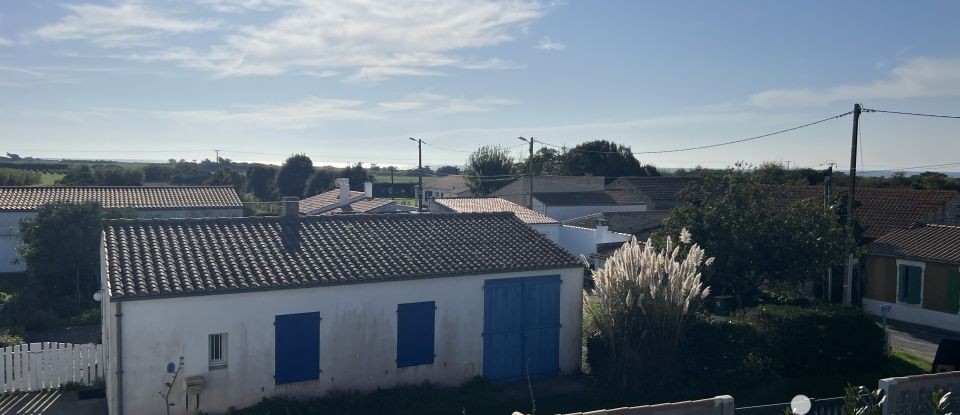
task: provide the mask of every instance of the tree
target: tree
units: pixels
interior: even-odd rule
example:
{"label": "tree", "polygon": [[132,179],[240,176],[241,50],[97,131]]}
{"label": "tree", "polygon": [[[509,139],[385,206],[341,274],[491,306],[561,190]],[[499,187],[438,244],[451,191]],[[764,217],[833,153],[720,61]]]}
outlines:
{"label": "tree", "polygon": [[299,197],[303,196],[307,179],[313,174],[313,164],[311,159],[304,154],[296,154],[289,157],[280,168],[276,180],[277,187],[281,196],[294,196]]}
{"label": "tree", "polygon": [[483,146],[469,155],[464,173],[467,177],[467,185],[473,193],[480,196],[488,195],[511,181],[510,175],[513,169],[514,161],[507,149],[499,146]]}
{"label": "tree", "polygon": [[363,191],[365,182],[374,180],[374,176],[368,173],[366,169],[363,168],[362,163],[359,162],[355,165],[349,165],[340,172],[340,177],[349,179],[351,190],[358,191]]}
{"label": "tree", "polygon": [[169,183],[176,185],[200,185],[208,178],[209,173],[201,169],[197,163],[189,162],[182,160],[173,165],[173,171],[170,176]]}
{"label": "tree", "polygon": [[436,169],[436,173],[443,175],[458,175],[462,173],[461,169],[459,167],[450,165],[446,165],[440,167]]}
{"label": "tree", "polygon": [[632,153],[629,147],[604,140],[596,140],[582,143],[570,149],[562,158],[560,162],[560,171],[562,175],[579,176],[589,174],[595,176],[611,177],[632,176],[660,176],[659,172],[652,165],[642,165]]}
{"label": "tree", "polygon": [[686,204],[671,211],[661,232],[670,235],[685,227],[710,252],[718,257],[716,263],[705,276],[714,293],[734,295],[740,307],[753,301],[763,285],[770,283],[795,283],[820,281],[827,268],[843,264],[846,248],[852,243],[840,221],[836,207],[824,208],[820,199],[791,204],[784,202],[769,188],[760,184],[747,173],[730,171],[725,175],[717,179],[709,179],[700,187],[692,189],[684,196]]}
{"label": "tree", "polygon": [[143,175],[142,171],[138,169],[126,168],[114,165],[105,165],[103,166],[95,166],[92,171],[94,181],[96,185],[105,186],[141,186],[143,182]]}
{"label": "tree", "polygon": [[168,182],[174,171],[173,167],[171,165],[159,164],[149,164],[143,167],[144,182]]}
{"label": "tree", "polygon": [[[95,201],[81,204],[53,204],[41,206],[34,218],[21,220],[20,233],[23,245],[18,249],[27,263],[28,275],[33,284],[28,284],[31,290],[41,290],[30,294],[35,298],[49,299],[48,303],[35,306],[40,307],[53,307],[52,311],[60,317],[75,314],[92,305],[91,295],[100,288],[99,246],[101,229],[100,223],[103,218],[130,217],[134,214],[130,211],[104,210]],[[71,301],[62,301],[67,297]]]}
{"label": "tree", "polygon": [[[553,148],[548,148],[544,147],[535,152],[531,162],[533,174],[538,175],[561,175],[561,161],[565,154]],[[528,163],[525,157],[517,160],[515,170],[516,174],[528,174]]]}
{"label": "tree", "polygon": [[277,167],[264,164],[255,163],[248,166],[246,172],[247,186],[247,190],[260,200],[274,200],[277,191],[275,187],[275,178],[277,174]]}
{"label": "tree", "polygon": [[246,184],[246,179],[242,173],[236,171],[229,167],[224,167],[217,170],[213,173],[204,181],[204,185],[215,186],[231,186],[235,188],[238,193],[242,192]]}
{"label": "tree", "polygon": [[335,179],[339,177],[338,172],[332,169],[326,168],[321,168],[312,174],[307,183],[304,195],[306,197],[312,196],[321,193],[334,189],[335,183]]}
{"label": "tree", "polygon": [[80,165],[78,166],[73,166],[68,169],[66,173],[58,182],[58,184],[66,186],[91,186],[96,185],[92,170],[88,165]]}

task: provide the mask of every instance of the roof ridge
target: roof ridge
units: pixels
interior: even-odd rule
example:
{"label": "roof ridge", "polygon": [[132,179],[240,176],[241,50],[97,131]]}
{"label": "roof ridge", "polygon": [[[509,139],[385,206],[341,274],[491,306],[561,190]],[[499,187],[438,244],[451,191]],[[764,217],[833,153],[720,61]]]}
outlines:
{"label": "roof ridge", "polygon": [[204,189],[215,188],[234,188],[230,185],[194,185],[156,186],[134,186],[130,185],[126,186],[108,186],[104,185],[82,186],[67,186],[56,185],[52,186],[0,186],[0,189],[30,189],[37,190],[60,189],[166,189],[189,188],[200,188]]}
{"label": "roof ridge", "polygon": [[221,223],[264,222],[281,222],[296,221],[307,222],[338,221],[342,222],[381,219],[404,220],[412,220],[426,217],[430,218],[448,216],[462,217],[467,216],[505,216],[516,217],[512,212],[470,212],[466,213],[446,212],[433,212],[422,214],[404,214],[382,213],[338,215],[306,215],[294,217],[276,216],[215,217],[181,218],[126,218],[106,219],[102,220],[103,226],[130,224],[196,223]]}

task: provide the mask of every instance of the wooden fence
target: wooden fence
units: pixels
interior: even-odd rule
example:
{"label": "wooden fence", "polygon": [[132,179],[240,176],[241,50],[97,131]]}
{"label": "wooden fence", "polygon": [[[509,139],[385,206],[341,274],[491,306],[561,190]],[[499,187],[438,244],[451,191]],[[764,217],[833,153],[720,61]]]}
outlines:
{"label": "wooden fence", "polygon": [[92,384],[97,379],[103,377],[103,363],[102,346],[98,344],[77,344],[44,342],[17,345],[10,347],[0,348],[0,370],[3,374],[0,380],[2,393],[34,391],[57,388],[67,383]]}

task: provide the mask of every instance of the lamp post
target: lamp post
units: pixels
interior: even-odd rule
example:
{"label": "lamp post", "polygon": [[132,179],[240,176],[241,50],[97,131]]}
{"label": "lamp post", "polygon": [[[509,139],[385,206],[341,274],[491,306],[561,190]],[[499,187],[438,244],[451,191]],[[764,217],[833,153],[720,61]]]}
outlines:
{"label": "lamp post", "polygon": [[418,184],[417,201],[418,211],[423,212],[423,196],[424,192],[423,187],[423,179],[422,156],[422,148],[423,140],[410,137],[408,138],[411,140],[418,143]]}
{"label": "lamp post", "polygon": [[532,136],[528,139],[523,137],[518,137],[519,140],[529,143],[528,170],[528,208],[533,209],[533,200],[532,196],[533,186],[533,178],[532,161],[534,145],[535,140]]}

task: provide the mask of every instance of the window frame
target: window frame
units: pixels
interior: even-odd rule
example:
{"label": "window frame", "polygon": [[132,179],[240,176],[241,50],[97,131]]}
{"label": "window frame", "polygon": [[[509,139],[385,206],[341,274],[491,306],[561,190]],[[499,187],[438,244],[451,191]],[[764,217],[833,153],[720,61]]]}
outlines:
{"label": "window frame", "polygon": [[[927,262],[901,259],[896,259],[896,295],[895,299],[896,303],[908,306],[923,308],[924,302],[925,278],[926,273],[925,271],[926,263]],[[920,297],[918,303],[912,303],[905,301],[901,301],[900,288],[901,287],[900,280],[900,272],[901,266],[920,268]]]}
{"label": "window frame", "polygon": [[[222,369],[228,367],[228,351],[229,337],[227,332],[221,332],[217,333],[212,333],[208,334],[208,369]],[[215,344],[215,338],[219,351],[219,358],[214,358]]]}

